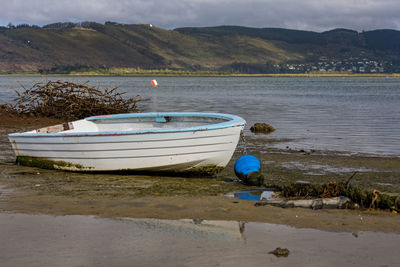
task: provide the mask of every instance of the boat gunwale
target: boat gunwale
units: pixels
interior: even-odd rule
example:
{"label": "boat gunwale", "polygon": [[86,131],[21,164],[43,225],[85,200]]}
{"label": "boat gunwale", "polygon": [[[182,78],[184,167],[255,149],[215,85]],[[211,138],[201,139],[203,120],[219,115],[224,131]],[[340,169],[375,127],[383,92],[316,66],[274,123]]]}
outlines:
{"label": "boat gunwale", "polygon": [[200,117],[209,118],[224,119],[227,121],[193,127],[183,128],[161,129],[157,129],[133,131],[115,131],[93,132],[83,132],[65,133],[61,132],[55,133],[32,133],[28,132],[7,134],[10,137],[74,137],[97,136],[116,136],[129,135],[148,134],[169,133],[188,132],[205,131],[223,129],[227,128],[244,126],[247,122],[242,118],[235,115],[220,113],[183,112],[154,112],[150,113],[136,113],[114,114],[110,115],[94,116],[83,119],[89,121],[115,119],[138,118],[153,118],[178,117]]}

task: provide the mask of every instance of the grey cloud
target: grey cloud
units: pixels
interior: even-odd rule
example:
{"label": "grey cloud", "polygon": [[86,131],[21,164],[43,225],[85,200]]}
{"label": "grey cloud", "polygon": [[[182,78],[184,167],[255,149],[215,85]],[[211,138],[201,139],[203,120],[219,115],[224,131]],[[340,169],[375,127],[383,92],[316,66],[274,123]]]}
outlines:
{"label": "grey cloud", "polygon": [[166,28],[193,26],[238,25],[256,27],[280,27],[307,30],[322,31],[340,27],[358,30],[368,30],[382,28],[400,29],[400,6],[396,0],[337,0],[333,1],[321,0],[246,0],[120,0],[71,0],[67,1],[35,0],[28,1],[18,0],[0,0],[0,24],[6,25],[9,21],[14,24],[25,23],[41,25],[61,21],[92,21],[103,22],[108,20],[126,23],[150,23]]}

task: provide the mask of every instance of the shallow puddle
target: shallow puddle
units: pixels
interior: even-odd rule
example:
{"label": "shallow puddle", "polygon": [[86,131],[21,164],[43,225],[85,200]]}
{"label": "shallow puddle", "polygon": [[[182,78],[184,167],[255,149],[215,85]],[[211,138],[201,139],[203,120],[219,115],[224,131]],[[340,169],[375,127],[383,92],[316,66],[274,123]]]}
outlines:
{"label": "shallow puddle", "polygon": [[[0,213],[0,259],[3,266],[136,266],[214,266],[303,266],[336,266],[363,265],[374,266],[397,266],[399,257],[393,251],[400,243],[400,235],[376,232],[330,232],[308,229],[299,229],[287,226],[264,223],[229,221],[215,221],[196,219],[172,220],[144,219],[109,219],[90,216],[55,216]],[[279,258],[269,253],[279,247],[289,249],[289,257]]]}
{"label": "shallow puddle", "polygon": [[246,200],[254,201],[265,200],[270,200],[278,197],[278,194],[275,192],[270,190],[260,189],[254,189],[252,190],[242,191],[233,193],[231,196],[232,196],[239,199]]}

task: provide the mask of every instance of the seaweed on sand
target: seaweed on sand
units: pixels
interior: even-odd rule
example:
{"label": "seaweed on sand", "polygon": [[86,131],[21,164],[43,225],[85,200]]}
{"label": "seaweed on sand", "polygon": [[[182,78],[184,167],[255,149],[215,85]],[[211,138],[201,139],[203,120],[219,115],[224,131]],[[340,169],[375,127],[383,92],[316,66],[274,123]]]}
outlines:
{"label": "seaweed on sand", "polygon": [[269,124],[267,123],[256,122],[251,128],[250,127],[251,132],[256,133],[260,133],[267,134],[271,133],[275,131],[275,128]]}
{"label": "seaweed on sand", "polygon": [[324,198],[329,198],[343,196],[350,198],[352,202],[363,208],[371,208],[382,209],[399,210],[400,206],[400,196],[386,194],[382,193],[377,190],[369,191],[350,184],[350,180],[357,174],[355,173],[345,182],[340,182],[334,181],[324,184],[313,184],[291,183],[281,187],[280,196],[291,199],[301,199]]}

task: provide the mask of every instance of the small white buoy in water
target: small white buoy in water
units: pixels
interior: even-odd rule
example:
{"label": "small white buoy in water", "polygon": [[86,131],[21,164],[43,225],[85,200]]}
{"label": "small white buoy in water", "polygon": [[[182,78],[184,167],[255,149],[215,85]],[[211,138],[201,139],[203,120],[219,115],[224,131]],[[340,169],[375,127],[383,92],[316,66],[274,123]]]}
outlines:
{"label": "small white buoy in water", "polygon": [[153,87],[157,87],[158,85],[157,81],[155,79],[151,81],[151,82],[153,86]]}

